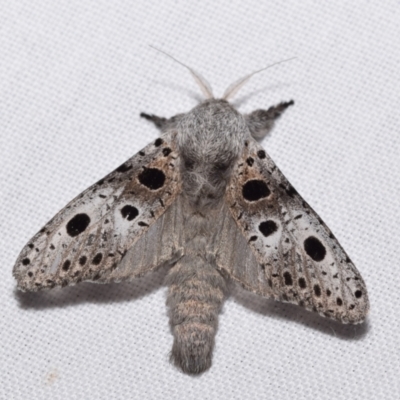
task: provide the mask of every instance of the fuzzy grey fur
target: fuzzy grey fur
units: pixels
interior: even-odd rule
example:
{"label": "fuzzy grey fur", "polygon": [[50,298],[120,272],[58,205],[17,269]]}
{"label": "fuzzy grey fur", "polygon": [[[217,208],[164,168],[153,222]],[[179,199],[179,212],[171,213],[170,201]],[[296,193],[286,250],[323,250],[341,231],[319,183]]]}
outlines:
{"label": "fuzzy grey fur", "polygon": [[166,281],[169,287],[167,303],[169,307],[170,322],[174,338],[171,361],[185,372],[191,374],[197,374],[205,371],[211,366],[212,354],[218,322],[218,317],[226,292],[226,283],[211,256],[210,250],[219,239],[220,227],[216,222],[225,214],[223,198],[235,163],[243,149],[245,140],[252,134],[256,137],[270,129],[274,121],[292,102],[281,104],[266,111],[259,110],[245,117],[235,110],[227,101],[211,99],[205,101],[186,114],[182,114],[169,119],[143,114],[141,116],[155,123],[158,128],[165,132],[173,130],[177,132],[176,138],[181,159],[181,170],[183,186],[181,197],[184,205],[183,216],[186,235],[184,244],[185,254],[170,271]]}

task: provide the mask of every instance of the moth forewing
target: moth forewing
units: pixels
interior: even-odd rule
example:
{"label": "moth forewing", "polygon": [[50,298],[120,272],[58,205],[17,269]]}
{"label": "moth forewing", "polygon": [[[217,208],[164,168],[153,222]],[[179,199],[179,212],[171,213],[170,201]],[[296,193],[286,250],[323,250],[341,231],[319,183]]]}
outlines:
{"label": "moth forewing", "polygon": [[[93,185],[73,200],[39,231],[25,246],[17,260],[13,272],[20,289],[33,291],[78,283],[82,281],[97,281],[107,283],[120,279],[118,273],[113,272],[119,265],[126,253],[169,207],[175,200],[181,189],[177,150],[169,132],[151,143],[111,173]],[[129,271],[131,276],[139,275],[143,266],[137,265]],[[158,245],[161,253],[163,248],[161,241]]]}
{"label": "moth forewing", "polygon": [[[231,182],[226,193],[226,197],[232,216],[246,238],[258,262],[257,267],[245,268],[246,274],[239,279],[250,291],[286,302],[297,304],[326,317],[336,319],[343,323],[359,323],[363,321],[369,309],[368,296],[364,281],[352,262],[329,229],[322,220],[297,192],[275,165],[271,159],[254,139],[250,139],[235,167]],[[252,275],[258,276],[263,275],[263,286],[249,284],[256,281]]]}

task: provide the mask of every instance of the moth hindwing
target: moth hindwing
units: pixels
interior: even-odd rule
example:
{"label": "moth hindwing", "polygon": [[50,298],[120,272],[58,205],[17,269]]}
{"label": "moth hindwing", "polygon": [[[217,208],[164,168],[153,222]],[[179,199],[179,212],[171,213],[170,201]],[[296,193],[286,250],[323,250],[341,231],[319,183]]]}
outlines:
{"label": "moth hindwing", "polygon": [[[170,266],[166,281],[169,287],[168,302],[174,342],[170,360],[185,372],[192,374],[201,373],[210,367],[218,318],[227,290],[226,279],[230,278],[246,289],[265,297],[296,304],[343,323],[358,323],[363,321],[369,309],[367,289],[358,271],[329,229],[285,178],[256,140],[261,139],[269,132],[275,121],[293,102],[284,102],[265,110],[258,110],[243,116],[226,100],[212,98],[212,91],[197,73],[191,70],[209,98],[188,112],[168,119],[146,114],[141,115],[151,121],[162,131],[161,136],[114,171],[74,199],[27,243],[17,260],[13,273],[20,289],[33,291],[87,281],[106,283],[133,279],[164,265]],[[238,89],[235,85],[227,91],[226,98]]]}

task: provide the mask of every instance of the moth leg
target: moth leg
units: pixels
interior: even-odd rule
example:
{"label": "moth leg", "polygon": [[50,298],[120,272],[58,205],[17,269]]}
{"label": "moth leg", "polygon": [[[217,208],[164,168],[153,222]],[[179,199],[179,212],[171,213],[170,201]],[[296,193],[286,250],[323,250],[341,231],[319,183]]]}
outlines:
{"label": "moth leg", "polygon": [[294,104],[293,100],[286,102],[282,102],[277,105],[273,106],[266,110],[261,110],[263,109],[256,110],[249,114],[245,115],[246,122],[251,134],[255,139],[260,140],[262,139],[270,132],[274,125],[275,120],[280,117],[285,110],[290,106]]}
{"label": "moth leg", "polygon": [[140,113],[140,117],[144,118],[149,121],[153,122],[157,128],[163,132],[175,127],[180,116],[181,115],[177,115],[168,119],[168,118],[163,117],[159,117],[153,114],[149,114],[145,113],[141,112],[143,113]]}

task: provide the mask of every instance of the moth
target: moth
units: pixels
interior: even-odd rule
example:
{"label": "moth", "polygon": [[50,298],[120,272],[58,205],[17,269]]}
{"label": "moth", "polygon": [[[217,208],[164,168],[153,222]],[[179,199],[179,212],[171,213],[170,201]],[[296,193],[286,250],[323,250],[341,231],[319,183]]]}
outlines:
{"label": "moth", "polygon": [[22,250],[12,271],[20,290],[35,291],[85,282],[107,283],[133,280],[163,266],[169,268],[166,280],[168,291],[167,303],[174,340],[170,360],[185,373],[198,374],[208,369],[211,364],[219,313],[227,293],[227,279],[236,282],[246,289],[261,296],[295,304],[342,323],[362,323],[369,309],[367,289],[361,276],[331,231],[291,185],[258,142],[270,131],[276,120],[294,101],[282,102],[265,110],[261,108],[243,116],[228,101],[254,73],[246,76],[230,86],[221,99],[215,98],[207,81],[186,65],[205,95],[205,100],[188,112],[167,118],[141,113],[161,131],[160,137],[74,199],[40,230]]}

